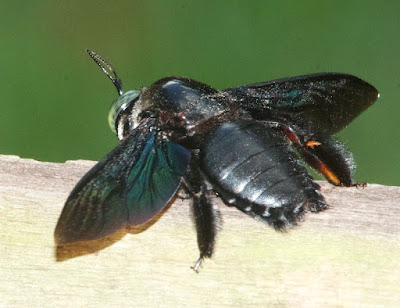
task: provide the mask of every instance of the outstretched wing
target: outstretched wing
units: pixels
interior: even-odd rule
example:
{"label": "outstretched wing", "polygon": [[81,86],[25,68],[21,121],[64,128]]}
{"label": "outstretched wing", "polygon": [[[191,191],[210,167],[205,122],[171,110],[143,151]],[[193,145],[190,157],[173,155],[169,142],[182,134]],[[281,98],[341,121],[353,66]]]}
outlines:
{"label": "outstretched wing", "polygon": [[78,183],[69,196],[57,224],[55,231],[55,239],[57,244],[96,239],[111,234],[117,230],[128,225],[137,225],[146,222],[159,212],[172,198],[180,186],[181,178],[186,171],[190,158],[190,152],[180,145],[164,141],[156,132],[154,120],[147,120],[138,127],[111,152],[93,167]]}
{"label": "outstretched wing", "polygon": [[276,80],[248,85],[224,90],[235,100],[240,102],[243,108],[251,113],[255,119],[279,122],[290,126],[307,139],[316,136],[322,138],[336,133],[346,126],[363,111],[373,104],[379,96],[378,91],[371,85],[355,76],[337,73],[320,73]]}

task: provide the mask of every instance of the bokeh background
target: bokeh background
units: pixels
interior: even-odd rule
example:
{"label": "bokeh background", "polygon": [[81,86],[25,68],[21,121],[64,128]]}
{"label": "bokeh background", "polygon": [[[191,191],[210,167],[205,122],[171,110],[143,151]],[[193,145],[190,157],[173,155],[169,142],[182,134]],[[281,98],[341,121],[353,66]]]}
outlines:
{"label": "bokeh background", "polygon": [[157,79],[170,75],[182,75],[194,78],[218,88],[223,88],[283,77],[329,71],[350,73],[359,76],[374,85],[381,93],[381,99],[340,134],[340,138],[351,148],[358,164],[357,180],[390,185],[400,185],[400,143],[399,130],[400,104],[400,1],[199,1],[95,1],[89,0],[73,1],[44,0],[40,1],[6,1],[0,3],[1,40],[0,55],[0,89],[1,96],[0,129],[0,154],[10,154],[45,161],[63,162],[67,160],[84,159],[98,160],[118,143],[108,126],[107,116],[110,105],[117,94],[112,84],[85,53],[86,48],[96,51],[112,63],[123,80],[125,90],[146,86]]}

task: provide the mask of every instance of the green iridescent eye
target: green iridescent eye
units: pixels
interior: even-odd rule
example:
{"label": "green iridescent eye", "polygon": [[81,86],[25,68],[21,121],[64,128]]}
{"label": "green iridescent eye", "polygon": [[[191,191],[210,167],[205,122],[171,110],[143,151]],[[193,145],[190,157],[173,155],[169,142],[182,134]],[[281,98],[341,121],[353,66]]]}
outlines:
{"label": "green iridescent eye", "polygon": [[130,113],[135,102],[139,98],[140,91],[135,90],[131,90],[123,94],[116,98],[112,104],[111,108],[108,115],[108,122],[110,127],[112,131],[116,134],[118,133],[118,119],[124,114]]}

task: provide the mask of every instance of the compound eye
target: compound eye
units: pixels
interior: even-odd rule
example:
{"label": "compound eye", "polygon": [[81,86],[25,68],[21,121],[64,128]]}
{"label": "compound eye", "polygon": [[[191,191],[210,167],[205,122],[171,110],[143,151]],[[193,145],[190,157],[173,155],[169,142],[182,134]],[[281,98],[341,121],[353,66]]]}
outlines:
{"label": "compound eye", "polygon": [[136,101],[137,101],[140,93],[140,91],[133,90],[122,94],[121,96],[117,97],[113,103],[109,112],[108,119],[109,125],[112,131],[116,134],[118,134],[119,120],[125,117],[123,116],[131,113]]}

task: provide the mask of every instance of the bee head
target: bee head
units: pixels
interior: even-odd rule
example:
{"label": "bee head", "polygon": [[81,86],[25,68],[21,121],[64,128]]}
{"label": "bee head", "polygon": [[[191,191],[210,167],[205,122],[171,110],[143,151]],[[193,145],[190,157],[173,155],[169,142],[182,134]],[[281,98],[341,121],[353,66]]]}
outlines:
{"label": "bee head", "polygon": [[119,95],[114,101],[109,112],[108,119],[109,125],[112,131],[118,136],[119,140],[123,140],[137,125],[138,114],[140,114],[140,104],[138,104],[141,91],[133,90],[124,93],[122,90],[122,81],[117,75],[115,70],[111,64],[101,56],[90,50],[85,50],[89,55],[113,83],[117,90]]}

